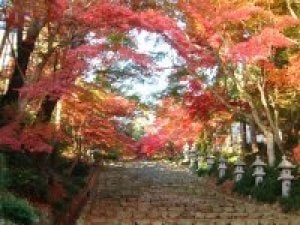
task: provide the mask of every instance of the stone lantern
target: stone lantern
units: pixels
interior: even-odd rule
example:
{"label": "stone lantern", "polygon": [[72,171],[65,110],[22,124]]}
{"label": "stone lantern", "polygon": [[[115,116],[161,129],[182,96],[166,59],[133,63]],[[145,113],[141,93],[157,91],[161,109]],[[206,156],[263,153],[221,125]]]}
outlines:
{"label": "stone lantern", "polygon": [[279,164],[278,168],[281,169],[281,173],[279,178],[278,179],[282,181],[282,196],[284,197],[288,197],[291,187],[291,182],[294,178],[295,177],[291,174],[291,170],[296,167],[293,164],[287,160],[285,154],[282,158],[282,162]]}
{"label": "stone lantern", "polygon": [[204,157],[202,155],[198,154],[198,159],[197,160],[198,166],[197,164],[198,169],[202,167],[203,165]]}
{"label": "stone lantern", "polygon": [[189,153],[190,149],[189,151],[189,145],[187,142],[183,147],[183,154],[184,160],[183,158],[182,164],[189,164],[190,162]]}
{"label": "stone lantern", "polygon": [[239,160],[236,161],[234,165],[235,167],[234,173],[235,177],[235,182],[237,182],[241,180],[243,176],[244,172],[245,174],[244,167],[247,165],[244,162],[239,159]]}
{"label": "stone lantern", "polygon": [[218,167],[219,173],[219,177],[220,179],[224,177],[226,173],[227,166],[226,165],[226,161],[222,156],[219,161],[219,165]]}
{"label": "stone lantern", "polygon": [[198,156],[196,148],[196,146],[197,145],[193,144],[189,152],[190,166],[188,166],[192,169],[197,169],[197,160]]}
{"label": "stone lantern", "polygon": [[263,181],[263,177],[267,174],[264,171],[264,166],[266,166],[266,165],[260,158],[260,156],[256,156],[256,160],[255,161],[252,165],[254,167],[254,171],[253,175],[255,178],[255,184],[256,186]]}
{"label": "stone lantern", "polygon": [[213,166],[215,162],[215,160],[214,156],[208,156],[207,159],[207,168],[208,170],[212,169]]}

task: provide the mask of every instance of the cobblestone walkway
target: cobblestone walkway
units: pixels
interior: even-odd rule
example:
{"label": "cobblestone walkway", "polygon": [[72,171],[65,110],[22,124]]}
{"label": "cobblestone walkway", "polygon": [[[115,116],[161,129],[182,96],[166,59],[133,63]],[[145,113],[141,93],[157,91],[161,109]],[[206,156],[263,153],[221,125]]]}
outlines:
{"label": "cobblestone walkway", "polygon": [[210,188],[206,185],[204,180],[192,174],[185,168],[160,162],[127,162],[106,166],[99,178],[99,184],[96,192],[92,195],[77,224],[92,225],[275,225],[300,225],[300,217],[282,214],[269,206],[259,205],[238,200],[224,195]]}

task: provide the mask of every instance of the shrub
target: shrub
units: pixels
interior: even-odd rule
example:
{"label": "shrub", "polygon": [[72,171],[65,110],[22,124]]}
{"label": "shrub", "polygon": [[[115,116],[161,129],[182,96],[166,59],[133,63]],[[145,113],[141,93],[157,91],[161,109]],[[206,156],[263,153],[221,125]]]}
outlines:
{"label": "shrub", "polygon": [[98,151],[97,151],[93,153],[93,158],[95,161],[96,162],[100,162],[102,158],[102,154]]}
{"label": "shrub", "polygon": [[72,183],[66,183],[68,184],[64,184],[66,185],[64,186],[68,193],[68,194],[72,196],[76,194],[80,191],[81,187],[79,185]]}
{"label": "shrub", "polygon": [[300,208],[300,180],[298,179],[293,182],[291,189],[290,196],[288,197],[281,198],[280,203],[284,212],[293,211],[299,210]]}
{"label": "shrub", "polygon": [[209,176],[218,176],[218,164],[216,161],[211,168],[210,168],[208,172]]}
{"label": "shrub", "polygon": [[12,195],[8,195],[4,197],[0,197],[0,217],[7,219],[18,224],[29,225],[31,225],[35,223],[38,219],[38,215],[36,210],[31,206],[30,206],[28,202],[21,199],[17,198]]}
{"label": "shrub", "polygon": [[253,169],[251,168],[246,170],[242,178],[239,182],[236,182],[234,187],[233,190],[233,191],[238,193],[244,196],[247,196],[251,194],[252,192],[253,186],[254,188],[255,182],[253,175],[252,177]]}
{"label": "shrub", "polygon": [[69,168],[71,164],[72,163],[70,159],[63,156],[57,153],[59,152],[55,151],[55,154],[51,155],[51,162],[53,166],[53,168],[57,173],[62,174],[66,172],[68,170],[65,168]]}
{"label": "shrub", "polygon": [[76,185],[80,187],[84,187],[84,186],[86,183],[86,177],[74,177],[73,179],[73,183]]}
{"label": "shrub", "polygon": [[270,203],[274,203],[277,200],[281,193],[281,181],[278,180],[279,175],[279,171],[275,168],[271,167],[267,167],[266,170],[266,175],[264,178],[263,182],[253,189],[252,193],[255,198],[259,201]]}
{"label": "shrub", "polygon": [[104,159],[111,160],[118,160],[119,158],[120,153],[117,151],[116,151],[110,150],[112,151],[108,151],[107,153],[108,154],[104,156]]}
{"label": "shrub", "polygon": [[208,167],[201,167],[196,171],[197,173],[197,175],[201,177],[208,176],[209,172],[210,171],[206,168]]}
{"label": "shrub", "polygon": [[10,170],[10,180],[9,189],[21,195],[25,195],[23,194],[29,195],[35,198],[46,200],[47,196],[48,184],[47,179],[39,172],[35,169],[14,168]]}
{"label": "shrub", "polygon": [[86,182],[86,176],[82,177],[83,176],[74,176],[76,177],[72,177],[71,180],[68,176],[64,181],[64,187],[70,196],[72,196],[76,194],[85,186]]}
{"label": "shrub", "polygon": [[0,154],[0,191],[3,190],[8,187],[9,183],[9,179],[8,168],[6,166],[6,159],[4,155],[5,154]]}
{"label": "shrub", "polygon": [[7,163],[10,168],[30,168],[35,167],[35,163],[32,157],[26,153],[20,152],[16,152],[8,150],[5,153],[7,159]]}
{"label": "shrub", "polygon": [[74,168],[72,172],[72,176],[79,177],[86,177],[88,175],[89,171],[89,169],[90,169],[88,165],[82,162],[78,162]]}

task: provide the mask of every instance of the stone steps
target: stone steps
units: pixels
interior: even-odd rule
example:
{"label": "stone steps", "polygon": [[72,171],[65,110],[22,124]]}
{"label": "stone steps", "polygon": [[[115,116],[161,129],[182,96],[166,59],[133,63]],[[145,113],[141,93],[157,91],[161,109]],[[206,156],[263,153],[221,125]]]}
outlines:
{"label": "stone steps", "polygon": [[220,193],[206,185],[205,180],[197,177],[185,169],[157,163],[148,164],[138,163],[124,163],[123,167],[119,163],[117,167],[112,166],[106,168],[99,178],[99,185],[95,193],[86,207],[81,217],[84,225],[300,225],[300,218],[296,216],[288,215],[282,213],[271,208],[267,205],[254,204],[246,201],[241,201]]}
{"label": "stone steps", "polygon": [[121,219],[123,220],[115,219],[97,219],[84,224],[88,225],[299,225],[299,221],[289,220],[261,219],[203,219],[199,220],[199,219],[195,220],[185,219],[174,219],[162,220],[140,219],[135,220],[127,219]]}
{"label": "stone steps", "polygon": [[124,208],[121,212],[116,209],[111,210],[107,209],[95,209],[90,212],[90,217],[104,217],[110,219],[116,218],[120,219],[125,218],[123,219],[128,219],[132,218],[132,219],[144,217],[144,218],[157,219],[173,219],[177,218],[194,219],[224,219],[245,218],[252,218],[259,219],[263,218],[268,219],[281,219],[286,218],[280,214],[272,213],[267,213],[259,212],[261,213],[237,212],[221,212],[221,210],[218,212],[194,211],[168,209],[163,211],[158,209],[150,210],[141,210],[137,211],[133,209]]}

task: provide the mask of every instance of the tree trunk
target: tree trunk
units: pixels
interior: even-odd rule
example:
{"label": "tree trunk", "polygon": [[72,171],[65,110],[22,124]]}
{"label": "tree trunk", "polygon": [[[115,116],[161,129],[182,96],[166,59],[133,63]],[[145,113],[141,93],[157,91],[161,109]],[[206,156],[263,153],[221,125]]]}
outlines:
{"label": "tree trunk", "polygon": [[2,106],[13,103],[17,102],[19,97],[19,93],[18,89],[21,88],[24,84],[24,77],[29,61],[31,52],[32,52],[34,47],[34,43],[27,43],[23,41],[22,40],[23,31],[22,29],[18,29],[17,36],[17,57],[15,54],[16,60],[16,61],[13,74],[12,74],[8,87],[7,91],[3,98]]}
{"label": "tree trunk", "polygon": [[280,137],[280,132],[277,128],[274,133],[275,133],[274,137],[273,137],[275,142],[278,147],[278,149],[282,152],[280,153],[285,154],[284,151],[282,140],[281,135]]}
{"label": "tree trunk", "polygon": [[267,147],[267,152],[268,162],[269,166],[274,166],[276,157],[275,156],[274,142],[274,138],[273,134],[269,131],[265,131],[264,133]]}
{"label": "tree trunk", "polygon": [[259,151],[257,143],[257,139],[256,134],[257,136],[256,128],[254,123],[251,123],[250,127],[251,139],[251,145],[252,153],[257,153]]}
{"label": "tree trunk", "polygon": [[60,101],[58,101],[56,106],[55,119],[56,129],[59,130],[61,125],[61,118],[62,106],[62,102]]}
{"label": "tree trunk", "polygon": [[240,122],[241,130],[240,128],[241,132],[241,147],[242,151],[245,151],[247,147],[247,126],[246,122]]}
{"label": "tree trunk", "polygon": [[6,94],[4,96],[0,105],[0,111],[4,107],[9,104],[18,103],[19,97],[19,89],[24,86],[24,77],[26,73],[27,68],[30,61],[30,57],[34,49],[36,41],[43,26],[43,23],[39,21],[33,21],[27,32],[27,36],[25,40],[23,40],[23,29],[18,29],[17,36],[17,55],[15,55],[16,61],[14,71],[10,80]]}
{"label": "tree trunk", "polygon": [[47,95],[43,100],[42,104],[41,105],[40,109],[37,114],[36,118],[36,122],[50,122],[52,114],[59,99],[57,98],[51,98],[51,97]]}

